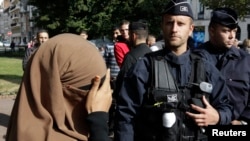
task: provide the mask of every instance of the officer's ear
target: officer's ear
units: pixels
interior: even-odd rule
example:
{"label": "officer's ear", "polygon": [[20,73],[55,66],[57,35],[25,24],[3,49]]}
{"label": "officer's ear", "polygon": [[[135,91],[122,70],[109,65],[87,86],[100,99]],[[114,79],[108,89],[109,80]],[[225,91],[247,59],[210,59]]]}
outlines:
{"label": "officer's ear", "polygon": [[189,31],[189,36],[192,36],[194,28],[194,23],[192,18],[190,17],[189,16],[189,20],[190,24],[189,22],[190,26]]}
{"label": "officer's ear", "polygon": [[134,41],[137,39],[137,34],[136,33],[132,33],[132,37]]}
{"label": "officer's ear", "polygon": [[209,30],[209,35],[213,37],[215,32],[215,28],[213,26],[209,27],[209,28],[208,32]]}

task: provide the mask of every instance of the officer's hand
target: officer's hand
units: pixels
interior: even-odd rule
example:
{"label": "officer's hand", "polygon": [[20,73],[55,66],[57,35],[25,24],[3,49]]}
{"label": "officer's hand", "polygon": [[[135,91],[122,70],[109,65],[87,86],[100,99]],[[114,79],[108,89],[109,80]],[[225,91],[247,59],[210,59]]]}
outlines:
{"label": "officer's hand", "polygon": [[241,121],[235,120],[234,120],[230,123],[233,125],[242,125]]}
{"label": "officer's hand", "polygon": [[99,76],[97,76],[94,78],[93,85],[91,89],[88,94],[88,96],[86,102],[86,107],[87,111],[89,114],[93,112],[99,111],[108,112],[112,101],[112,90],[110,86],[110,69],[108,69],[106,75],[104,82],[100,88],[99,87],[101,80]]}
{"label": "officer's hand", "polygon": [[199,113],[199,114],[192,113],[190,112],[186,112],[187,115],[193,119],[198,126],[203,126],[214,125],[218,123],[219,121],[219,114],[216,109],[213,108],[206,99],[204,95],[202,98],[203,103],[205,104],[205,108],[202,108],[198,106],[191,104],[191,108]]}

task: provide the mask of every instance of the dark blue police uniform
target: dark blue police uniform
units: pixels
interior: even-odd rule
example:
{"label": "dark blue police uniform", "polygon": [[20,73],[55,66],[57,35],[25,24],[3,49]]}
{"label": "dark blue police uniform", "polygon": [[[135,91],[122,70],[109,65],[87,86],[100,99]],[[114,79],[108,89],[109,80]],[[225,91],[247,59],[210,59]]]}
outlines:
{"label": "dark blue police uniform", "polygon": [[[230,95],[229,96],[230,100],[234,105],[233,117],[232,118],[233,120],[250,121],[250,100],[249,96],[250,88],[250,56],[244,51],[233,46],[229,47],[221,46],[221,43],[213,42],[212,35],[209,40],[201,46],[203,56],[215,66],[216,66],[225,78],[226,79],[226,83],[230,91]],[[238,26],[238,16],[236,12],[232,9],[223,7],[225,8],[217,8],[213,10],[209,28],[213,28],[219,25],[226,28],[231,30],[226,30],[234,33]],[[234,34],[230,33],[231,35],[226,40],[235,40]],[[225,28],[224,30],[220,32],[225,32]]]}
{"label": "dark blue police uniform", "polygon": [[[141,119],[139,118],[141,113],[142,105],[144,103],[144,99],[147,94],[150,83],[152,78],[151,77],[152,66],[150,65],[150,61],[148,57],[144,57],[138,61],[135,65],[126,75],[123,82],[121,90],[119,94],[119,98],[117,101],[117,111],[116,115],[117,123],[115,138],[115,140],[124,141],[133,141],[136,134],[137,134],[134,129],[134,125]],[[228,91],[226,85],[225,80],[216,67],[207,61],[205,61],[205,67],[206,75],[208,82],[213,85],[213,90],[209,97],[210,103],[218,112],[220,117],[219,125],[230,124],[231,120],[232,112],[232,105],[229,104],[228,97]],[[177,82],[180,87],[185,87],[189,80],[191,69],[190,49],[181,55],[177,56],[170,51],[166,49],[166,54],[164,57],[169,63],[169,68]],[[147,126],[147,123],[144,124]]]}
{"label": "dark blue police uniform", "polygon": [[201,53],[206,59],[217,67],[225,78],[226,79],[226,83],[231,92],[229,96],[231,101],[234,105],[233,119],[248,121],[249,123],[250,119],[250,99],[249,95],[250,89],[250,55],[244,51],[235,47],[227,48],[220,50],[212,45],[209,41],[200,47],[202,48]]}

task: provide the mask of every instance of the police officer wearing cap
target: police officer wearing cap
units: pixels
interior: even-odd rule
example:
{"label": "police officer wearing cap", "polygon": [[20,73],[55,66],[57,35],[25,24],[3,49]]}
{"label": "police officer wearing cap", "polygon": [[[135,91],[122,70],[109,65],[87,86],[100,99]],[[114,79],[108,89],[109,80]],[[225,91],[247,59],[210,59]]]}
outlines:
{"label": "police officer wearing cap", "polygon": [[[193,23],[193,14],[189,3],[185,0],[171,0],[167,5],[162,15],[162,28],[165,45],[164,49],[159,51],[150,53],[136,62],[136,63],[128,72],[124,77],[117,101],[115,132],[114,141],[181,141],[207,140],[206,136],[201,134],[200,129],[209,125],[221,125],[230,124],[232,115],[232,105],[229,104],[227,87],[224,78],[215,66],[204,60],[206,77],[206,81],[214,87],[208,95],[209,102],[204,96],[200,99],[204,106],[205,107],[199,107],[198,105],[190,104],[187,106],[191,108],[186,111],[179,106],[175,109],[169,109],[167,112],[162,110],[159,105],[173,101],[181,105],[191,100],[184,97],[188,96],[185,90],[190,78],[192,66],[191,51],[187,44],[188,39],[192,34],[194,26]],[[175,80],[180,91],[178,91],[183,99],[178,100],[173,97],[165,97],[168,99],[159,103],[153,103],[155,99],[149,89],[154,78],[152,78],[152,72],[154,68],[151,64],[151,55],[158,54],[162,54],[161,60],[163,58],[169,68],[169,72]],[[163,93],[166,94],[167,90]]]}
{"label": "police officer wearing cap", "polygon": [[237,13],[233,10],[229,8],[218,8],[212,11],[212,15],[209,26],[209,41],[205,42],[201,47],[201,54],[218,68],[222,74],[226,78],[226,82],[230,91],[229,97],[234,105],[233,115],[231,124],[235,125],[245,125],[250,122],[250,99],[249,95],[250,89],[250,56],[244,51],[238,48],[233,45],[236,38],[237,27],[238,27]]}

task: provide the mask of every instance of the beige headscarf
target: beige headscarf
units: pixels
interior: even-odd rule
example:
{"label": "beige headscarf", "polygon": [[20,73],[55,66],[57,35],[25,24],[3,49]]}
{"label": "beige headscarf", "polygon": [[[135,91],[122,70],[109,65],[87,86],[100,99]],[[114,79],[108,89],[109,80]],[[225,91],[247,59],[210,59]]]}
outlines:
{"label": "beige headscarf", "polygon": [[35,54],[31,58],[28,64],[27,69],[24,74],[23,78],[11,115],[7,132],[6,141],[63,141],[84,140],[88,140],[88,131],[87,126],[85,123],[85,118],[87,114],[85,107],[85,103],[87,91],[77,89],[80,87],[90,85],[93,78],[97,75],[103,77],[106,72],[106,66],[104,60],[95,47],[78,35],[66,33],[54,37],[42,44]]}

